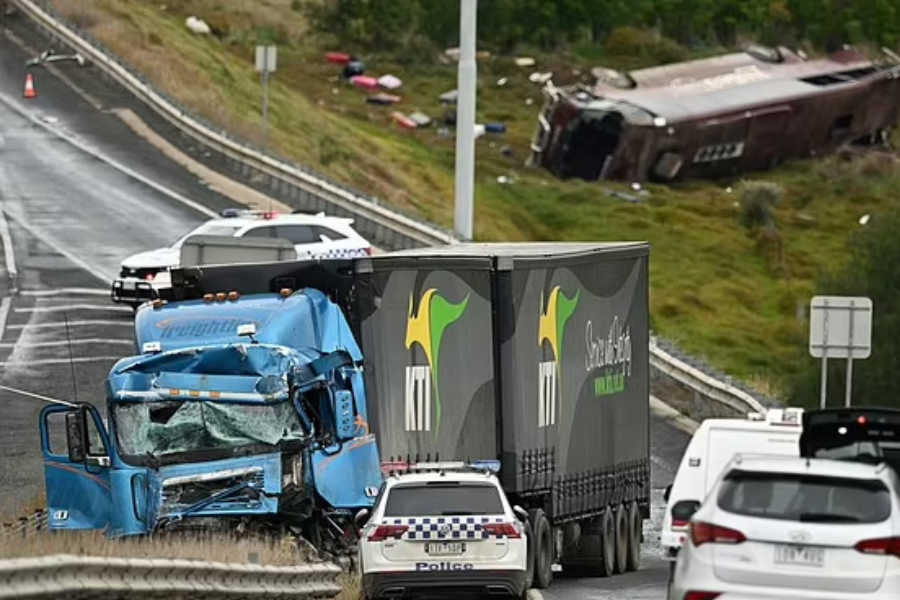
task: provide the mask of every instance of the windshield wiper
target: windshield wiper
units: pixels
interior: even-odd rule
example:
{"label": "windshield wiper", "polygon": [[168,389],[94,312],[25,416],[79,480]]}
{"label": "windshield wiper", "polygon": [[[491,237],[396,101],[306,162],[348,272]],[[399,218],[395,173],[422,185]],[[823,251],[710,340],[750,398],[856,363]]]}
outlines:
{"label": "windshield wiper", "polygon": [[801,513],[798,520],[801,522],[860,522],[859,518],[854,516],[829,513]]}
{"label": "windshield wiper", "polygon": [[158,470],[160,466],[160,460],[158,456],[148,450],[143,456],[144,460],[143,461],[146,466],[154,470]]}

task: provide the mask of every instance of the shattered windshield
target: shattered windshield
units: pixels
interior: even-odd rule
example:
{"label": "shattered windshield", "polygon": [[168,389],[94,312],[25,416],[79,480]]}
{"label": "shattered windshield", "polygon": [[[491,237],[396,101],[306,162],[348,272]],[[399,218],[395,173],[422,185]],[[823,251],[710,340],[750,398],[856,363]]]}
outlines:
{"label": "shattered windshield", "polygon": [[201,452],[229,456],[234,450],[256,446],[274,446],[283,441],[303,440],[305,433],[296,410],[290,401],[262,404],[241,404],[193,401],[165,401],[148,403],[121,403],[114,406],[115,425],[121,454],[132,457],[153,457],[160,460],[167,456]]}

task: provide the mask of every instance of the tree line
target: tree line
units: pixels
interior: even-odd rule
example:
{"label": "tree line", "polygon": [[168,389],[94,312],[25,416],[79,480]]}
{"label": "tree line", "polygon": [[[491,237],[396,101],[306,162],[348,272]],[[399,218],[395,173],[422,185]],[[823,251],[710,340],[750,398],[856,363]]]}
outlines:
{"label": "tree line", "polygon": [[[484,49],[502,53],[529,48],[553,51],[580,44],[603,44],[616,29],[650,30],[686,49],[731,47],[745,35],[763,43],[793,45],[804,41],[822,48],[834,44],[868,42],[893,48],[900,40],[900,0],[689,0],[480,0],[478,11],[479,44]],[[314,28],[364,51],[395,52],[417,51],[425,46],[452,47],[459,43],[459,0],[307,0],[306,11]]]}

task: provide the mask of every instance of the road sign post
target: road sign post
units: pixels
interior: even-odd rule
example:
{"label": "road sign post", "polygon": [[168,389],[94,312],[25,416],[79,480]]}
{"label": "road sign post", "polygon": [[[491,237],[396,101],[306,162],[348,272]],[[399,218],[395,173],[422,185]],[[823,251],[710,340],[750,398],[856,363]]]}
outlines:
{"label": "road sign post", "polygon": [[277,48],[273,45],[266,46],[258,45],[255,52],[255,68],[261,75],[261,82],[263,90],[262,118],[263,122],[263,149],[267,150],[268,124],[268,90],[269,74],[276,72],[277,58]]}
{"label": "road sign post", "polygon": [[871,335],[873,307],[872,300],[866,297],[816,296],[811,300],[809,343],[810,356],[822,359],[820,407],[825,409],[827,402],[827,367],[829,358],[847,359],[847,375],[845,393],[845,406],[851,406],[851,397],[853,370],[853,361],[867,359],[871,353]]}

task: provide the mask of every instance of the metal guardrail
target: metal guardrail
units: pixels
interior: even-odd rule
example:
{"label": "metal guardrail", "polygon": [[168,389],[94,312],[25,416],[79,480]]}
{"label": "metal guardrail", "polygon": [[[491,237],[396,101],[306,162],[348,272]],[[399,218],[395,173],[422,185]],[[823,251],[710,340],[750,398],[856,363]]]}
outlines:
{"label": "metal guardrail", "polygon": [[5,522],[0,525],[0,542],[29,536],[49,529],[49,513],[43,509],[37,509],[31,514],[26,516],[20,517],[14,522]]}
{"label": "metal guardrail", "polygon": [[[280,183],[272,188],[290,188],[319,210],[353,215],[358,231],[378,245],[391,250],[415,247],[457,243],[457,239],[449,233],[383,206],[376,199],[332,182],[309,169],[264,154],[261,150],[232,138],[229,134],[193,114],[175,100],[154,89],[152,85],[86,32],[78,31],[48,7],[40,6],[36,0],[7,0],[56,38],[71,46],[170,123],[202,144],[253,171],[261,173]],[[681,353],[672,345],[660,340],[651,344],[651,367],[674,382],[691,389],[709,399],[741,414],[774,404],[773,400],[765,397],[737,383],[723,383],[724,376]]]}
{"label": "metal guardrail", "polygon": [[338,579],[342,569],[328,562],[291,567],[280,567],[252,564],[233,564],[184,560],[108,558],[65,555],[51,556],[0,561],[0,600],[37,600],[89,598],[93,600],[123,600],[153,598],[180,600],[203,598],[239,599],[276,598],[287,600],[303,600],[335,597],[341,590]]}

